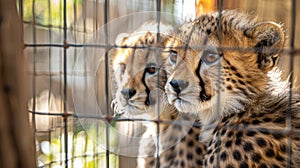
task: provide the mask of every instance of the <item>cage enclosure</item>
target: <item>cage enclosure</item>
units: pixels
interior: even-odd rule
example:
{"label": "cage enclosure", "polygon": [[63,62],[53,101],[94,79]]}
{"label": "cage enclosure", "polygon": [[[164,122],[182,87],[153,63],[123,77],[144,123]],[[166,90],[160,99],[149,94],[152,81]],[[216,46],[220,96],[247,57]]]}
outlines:
{"label": "cage enclosure", "polygon": [[[300,7],[298,0],[283,1],[279,0],[233,0],[229,1],[215,0],[84,0],[19,0],[18,5],[18,11],[23,23],[22,27],[25,46],[24,51],[28,66],[26,70],[30,84],[30,99],[28,103],[28,110],[31,126],[34,131],[37,162],[38,167],[136,167],[136,162],[139,157],[139,143],[146,129],[145,124],[156,124],[154,132],[159,129],[159,125],[167,123],[171,120],[164,121],[159,118],[119,117],[114,114],[111,103],[116,96],[116,84],[113,80],[114,76],[112,61],[116,49],[129,46],[116,45],[117,36],[123,33],[132,33],[140,26],[150,21],[160,24],[165,24],[175,28],[184,23],[195,19],[205,13],[215,11],[221,13],[221,11],[234,9],[255,15],[264,20],[271,20],[284,25],[286,40],[279,62],[279,67],[283,71],[282,78],[290,77],[291,87],[300,85],[299,79],[300,73],[298,66],[300,62],[300,29],[299,25]],[[158,39],[163,34],[162,27],[156,26],[152,32],[158,33]],[[195,118],[192,125],[188,122],[178,122],[188,127],[187,131],[193,126]],[[142,46],[146,49],[156,51],[160,48]],[[160,114],[160,107],[156,107],[154,111]],[[160,133],[152,139],[159,141]],[[138,49],[140,46],[131,46],[131,48]],[[154,96],[159,96],[158,92],[153,92]],[[156,160],[160,157],[156,152]],[[155,165],[159,168],[159,162]]]}

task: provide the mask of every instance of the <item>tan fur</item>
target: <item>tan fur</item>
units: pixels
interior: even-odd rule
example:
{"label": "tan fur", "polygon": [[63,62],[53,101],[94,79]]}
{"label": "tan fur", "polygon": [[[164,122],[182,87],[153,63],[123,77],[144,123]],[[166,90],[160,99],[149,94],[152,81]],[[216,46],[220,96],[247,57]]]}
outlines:
{"label": "tan fur", "polygon": [[[157,40],[157,34],[152,32],[145,31],[141,32],[136,32],[132,34],[124,34],[117,38],[117,44],[120,46],[126,46],[129,48],[117,48],[113,60],[114,75],[117,85],[116,97],[112,104],[116,113],[124,113],[123,116],[131,118],[142,118],[153,120],[157,119],[157,106],[159,103],[160,115],[160,119],[168,123],[160,123],[159,128],[159,141],[157,138],[157,124],[153,122],[143,122],[147,128],[140,142],[139,151],[140,158],[138,158],[137,167],[156,167],[158,164],[162,167],[193,167],[202,167],[205,150],[205,146],[198,140],[200,133],[200,127],[192,126],[196,119],[192,119],[179,115],[175,107],[167,103],[164,91],[164,87],[167,80],[167,74],[163,66],[164,58],[159,56],[164,46],[163,43],[166,38],[164,34],[160,34],[160,40]],[[157,73],[153,74],[148,73],[147,70],[149,64],[158,68]],[[133,90],[131,96],[121,93],[127,89]],[[157,152],[159,155],[159,164],[157,161]]]}
{"label": "tan fur", "polygon": [[[196,113],[203,124],[201,132],[201,140],[208,144],[208,152],[205,158],[205,167],[211,167],[219,166],[246,167],[273,166],[286,167],[288,157],[285,150],[280,150],[281,144],[287,148],[288,135],[285,129],[288,119],[288,111],[292,114],[291,123],[292,130],[299,130],[299,96],[294,93],[289,111],[289,98],[288,83],[280,79],[280,73],[276,68],[279,54],[284,44],[284,34],[280,25],[269,21],[259,21],[255,17],[235,11],[223,11],[220,18],[218,12],[204,15],[193,21],[183,24],[166,42],[166,49],[163,53],[165,60],[169,59],[170,52],[177,52],[176,65],[170,61],[166,62],[165,67],[169,77],[165,89],[168,96],[168,101],[176,107],[181,113],[195,113],[193,109],[201,109]],[[299,137],[291,136],[291,142],[292,158],[291,167],[299,167]],[[206,63],[204,54],[212,50],[221,57],[212,63]],[[260,137],[268,141],[266,148],[260,147],[256,142]],[[181,83],[176,90],[172,84],[175,80]],[[246,135],[248,129],[255,132],[255,136]],[[269,134],[265,133],[263,129],[277,129]],[[260,156],[258,161],[251,157],[257,152]],[[253,148],[249,151],[245,151],[249,142]],[[227,142],[232,140],[232,145],[225,147]],[[226,152],[222,159],[221,153]],[[274,155],[270,150],[275,151]]]}

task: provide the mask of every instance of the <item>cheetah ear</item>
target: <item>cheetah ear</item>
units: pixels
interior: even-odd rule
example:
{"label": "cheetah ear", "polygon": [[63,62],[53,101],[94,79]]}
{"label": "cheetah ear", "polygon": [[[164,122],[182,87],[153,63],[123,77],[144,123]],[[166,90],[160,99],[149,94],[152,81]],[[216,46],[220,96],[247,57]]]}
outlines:
{"label": "cheetah ear", "polygon": [[115,44],[121,44],[125,38],[129,37],[129,34],[127,33],[121,33],[119,34],[118,34],[115,40]]}
{"label": "cheetah ear", "polygon": [[254,27],[249,29],[245,31],[245,35],[251,38],[252,38],[254,45],[255,52],[257,53],[257,62],[258,66],[260,69],[269,71],[270,70],[275,66],[277,65],[280,52],[282,49],[284,45],[284,41],[285,37],[282,27],[278,24],[274,22],[263,22],[256,24]]}

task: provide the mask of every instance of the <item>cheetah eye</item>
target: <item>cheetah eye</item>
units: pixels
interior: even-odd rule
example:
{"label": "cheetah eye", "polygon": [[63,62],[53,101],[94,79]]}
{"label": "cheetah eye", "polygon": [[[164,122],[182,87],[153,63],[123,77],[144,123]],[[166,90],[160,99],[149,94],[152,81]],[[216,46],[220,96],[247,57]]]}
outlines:
{"label": "cheetah eye", "polygon": [[119,63],[121,73],[124,74],[126,69],[126,64],[124,63]]}
{"label": "cheetah eye", "polygon": [[212,51],[204,51],[203,55],[202,56],[202,60],[207,64],[211,64],[215,62],[220,58],[220,54],[217,53]]}
{"label": "cheetah eye", "polygon": [[152,75],[156,73],[157,72],[159,68],[155,65],[151,64],[150,66],[149,64],[145,70],[146,72]]}
{"label": "cheetah eye", "polygon": [[177,58],[177,52],[173,50],[170,50],[169,53],[169,60],[172,64],[176,64]]}

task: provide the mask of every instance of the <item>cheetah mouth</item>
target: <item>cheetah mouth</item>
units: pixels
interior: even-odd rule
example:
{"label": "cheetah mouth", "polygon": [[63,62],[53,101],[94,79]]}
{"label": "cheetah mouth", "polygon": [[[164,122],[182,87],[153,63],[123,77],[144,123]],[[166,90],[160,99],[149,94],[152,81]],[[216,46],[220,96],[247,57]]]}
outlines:
{"label": "cheetah mouth", "polygon": [[207,95],[203,93],[197,96],[196,94],[192,95],[187,93],[185,94],[178,94],[180,95],[174,94],[169,94],[168,96],[168,100],[169,104],[171,104],[176,107],[179,111],[184,112],[189,112],[194,111],[200,108],[209,108],[211,107],[211,103],[212,97]]}
{"label": "cheetah mouth", "polygon": [[116,113],[120,116],[127,115],[131,115],[129,116],[139,114],[146,113],[147,109],[147,106],[143,105],[141,105],[141,102],[129,101],[124,101],[126,102],[120,101],[122,102],[118,105],[118,107],[119,105],[118,110]]}
{"label": "cheetah mouth", "polygon": [[[194,99],[191,97],[187,95],[189,94],[176,94],[172,96],[174,98],[169,100],[172,100],[169,102],[173,104],[176,101],[180,101],[181,103],[190,102],[191,99]],[[212,97],[207,95],[207,94],[204,93],[206,92],[200,92],[200,95],[198,96],[198,100],[200,100],[200,102],[204,102],[203,103],[208,101],[211,100]]]}

